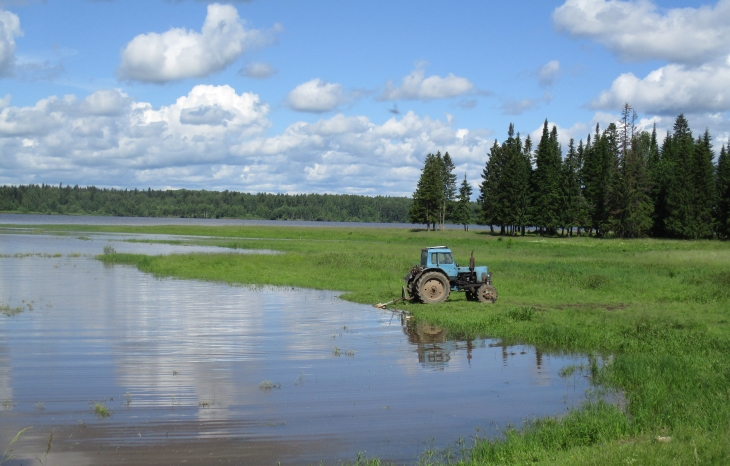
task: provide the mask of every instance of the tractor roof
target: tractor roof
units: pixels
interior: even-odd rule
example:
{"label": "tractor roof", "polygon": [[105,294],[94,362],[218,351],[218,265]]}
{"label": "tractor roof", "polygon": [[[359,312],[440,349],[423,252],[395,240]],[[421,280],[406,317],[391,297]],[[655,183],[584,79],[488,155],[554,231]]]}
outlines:
{"label": "tractor roof", "polygon": [[424,249],[424,250],[439,249],[450,249],[446,246],[432,246]]}

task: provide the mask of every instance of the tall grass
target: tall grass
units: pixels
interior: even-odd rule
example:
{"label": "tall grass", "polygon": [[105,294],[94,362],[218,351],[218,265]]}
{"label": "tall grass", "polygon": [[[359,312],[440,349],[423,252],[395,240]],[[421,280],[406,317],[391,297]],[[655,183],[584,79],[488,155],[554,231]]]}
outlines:
{"label": "tall grass", "polygon": [[380,303],[399,295],[403,276],[419,258],[420,248],[433,244],[448,244],[459,261],[466,263],[472,249],[479,264],[488,264],[501,299],[491,306],[466,301],[462,295],[454,295],[445,303],[433,306],[409,304],[400,306],[417,318],[447,328],[453,337],[491,336],[515,343],[529,343],[546,350],[591,353],[606,363],[592,367],[594,380],[604,387],[622,391],[625,402],[619,406],[593,400],[562,417],[533,420],[522,429],[506,431],[500,439],[477,441],[462,464],[730,464],[730,243],[702,241],[640,240],[635,241],[525,237],[503,241],[482,232],[430,232],[395,230],[331,228],[201,227],[112,227],[116,230],[205,236],[198,243],[280,250],[282,255],[191,254],[154,257],[114,254],[99,257],[106,262],[134,264],[144,271],[159,275],[240,283],[297,286],[344,291],[343,298],[362,303]]}

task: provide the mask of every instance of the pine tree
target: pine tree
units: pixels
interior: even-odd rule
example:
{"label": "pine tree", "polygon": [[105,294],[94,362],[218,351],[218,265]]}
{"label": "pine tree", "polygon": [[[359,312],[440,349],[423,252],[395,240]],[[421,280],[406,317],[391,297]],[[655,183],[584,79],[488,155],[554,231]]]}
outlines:
{"label": "pine tree", "polygon": [[460,186],[459,193],[453,215],[453,219],[454,223],[463,225],[465,231],[468,231],[468,227],[472,220],[472,212],[470,202],[471,202],[472,188],[468,182],[465,173],[464,175],[464,179]]}
{"label": "pine tree", "polygon": [[716,186],[715,221],[716,229],[718,236],[724,239],[730,238],[730,155],[723,144],[719,155],[716,173]]}

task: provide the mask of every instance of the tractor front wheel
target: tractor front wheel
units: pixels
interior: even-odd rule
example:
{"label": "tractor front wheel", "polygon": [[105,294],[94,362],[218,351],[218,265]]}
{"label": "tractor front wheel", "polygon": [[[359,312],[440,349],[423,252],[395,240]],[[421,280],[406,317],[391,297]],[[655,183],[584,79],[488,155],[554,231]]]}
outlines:
{"label": "tractor front wheel", "polygon": [[486,303],[493,303],[497,300],[498,294],[496,289],[493,285],[483,284],[477,290],[476,296],[479,302]]}
{"label": "tractor front wheel", "polygon": [[427,272],[420,278],[418,286],[418,294],[420,299],[423,303],[432,304],[443,302],[448,298],[450,290],[448,281],[444,275],[438,272]]}

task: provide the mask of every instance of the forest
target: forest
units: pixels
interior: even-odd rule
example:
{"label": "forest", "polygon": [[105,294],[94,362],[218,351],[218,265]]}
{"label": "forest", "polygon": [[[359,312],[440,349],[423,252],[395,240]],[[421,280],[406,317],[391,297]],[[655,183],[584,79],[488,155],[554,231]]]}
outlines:
{"label": "forest", "polygon": [[498,228],[500,234],[515,235],[533,231],[543,235],[586,235],[632,238],[644,236],[687,239],[718,238],[727,239],[730,235],[730,167],[728,150],[723,144],[716,162],[709,130],[694,138],[687,119],[681,113],[660,145],[655,125],[651,132],[637,129],[637,113],[626,103],[619,123],[611,123],[603,132],[597,124],[594,134],[576,142],[571,138],[564,158],[555,125],[551,130],[545,120],[541,137],[535,150],[529,134],[523,142],[510,124],[507,139],[501,143],[495,140],[483,171],[478,201],[480,207],[475,220],[467,207],[471,189],[465,177],[457,196],[455,168],[449,154],[428,154],[408,214],[412,222],[434,226],[450,222],[467,225],[472,222]]}
{"label": "forest", "polygon": [[222,218],[361,222],[376,222],[387,223],[408,222],[408,211],[413,200],[403,197],[370,196],[335,194],[301,194],[297,195],[260,193],[254,194],[227,191],[185,190],[151,190],[104,189],[91,187],[45,185],[0,186],[0,211],[8,212],[57,214],[157,217]]}

